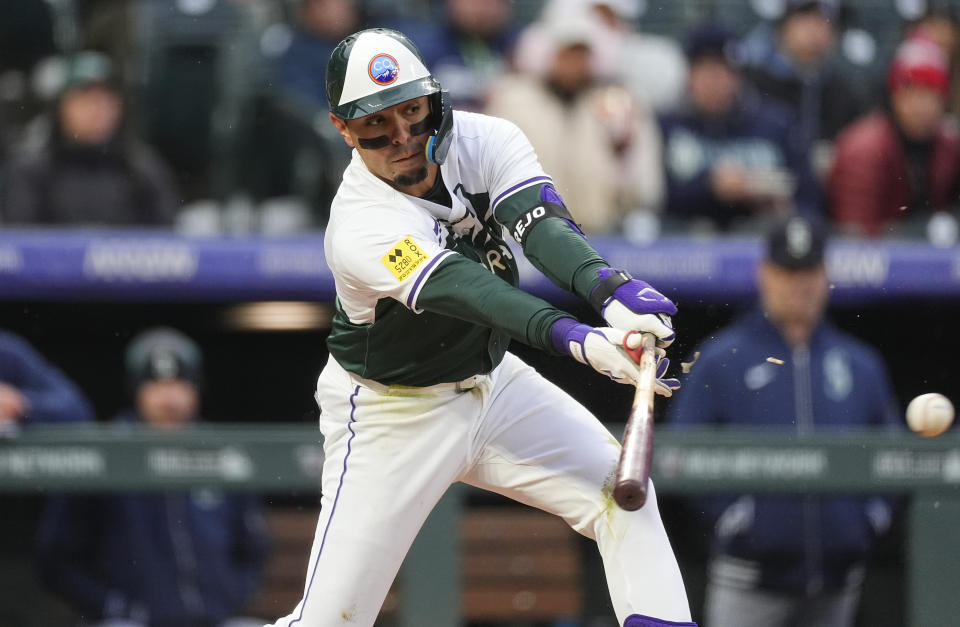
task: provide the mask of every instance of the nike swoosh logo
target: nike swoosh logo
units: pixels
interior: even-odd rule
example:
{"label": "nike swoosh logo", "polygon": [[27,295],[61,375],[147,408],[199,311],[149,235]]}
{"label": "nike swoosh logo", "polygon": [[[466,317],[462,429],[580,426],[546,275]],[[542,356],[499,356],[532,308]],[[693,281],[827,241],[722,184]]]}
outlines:
{"label": "nike swoosh logo", "polygon": [[747,369],[744,375],[744,383],[749,390],[754,391],[758,390],[766,386],[774,380],[777,375],[777,370],[775,366],[766,363],[762,363]]}

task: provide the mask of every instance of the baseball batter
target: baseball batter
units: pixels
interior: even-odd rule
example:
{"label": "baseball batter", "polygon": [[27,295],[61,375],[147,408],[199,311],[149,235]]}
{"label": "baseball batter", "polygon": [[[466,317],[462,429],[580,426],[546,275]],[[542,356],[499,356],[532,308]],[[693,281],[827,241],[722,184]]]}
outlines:
{"label": "baseball batter", "polygon": [[[447,108],[446,94],[425,66],[415,45],[403,33],[375,28],[346,37],[331,54],[326,77],[332,122],[354,153],[332,205],[324,250],[337,287],[336,312],[328,342],[330,357],[317,383],[325,456],[322,483],[322,506],[301,602],[278,626],[372,625],[404,557],[429,512],[452,483],[462,481],[561,516],[573,529],[598,542],[617,619],[628,627],[693,625],[681,576],[658,512],[653,487],[645,507],[630,513],[613,506],[610,494],[620,444],[585,408],[506,350],[511,339],[574,358],[620,383],[634,384],[640,371],[621,346],[628,330],[654,332],[663,348],[673,340],[674,304],[647,284],[609,266],[584,238],[524,135],[509,121]],[[503,236],[505,230],[520,244],[526,257],[553,281],[590,301],[610,326],[592,327],[518,288],[517,263]],[[679,384],[664,377],[668,362],[660,348],[658,391],[668,397]]]}

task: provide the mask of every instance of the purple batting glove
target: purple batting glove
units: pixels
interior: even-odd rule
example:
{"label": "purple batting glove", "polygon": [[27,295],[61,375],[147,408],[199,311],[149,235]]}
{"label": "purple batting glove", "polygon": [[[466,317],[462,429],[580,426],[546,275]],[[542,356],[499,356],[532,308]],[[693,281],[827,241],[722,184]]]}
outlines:
{"label": "purple batting glove", "polygon": [[624,623],[624,627],[697,627],[696,622],[682,622],[670,621],[642,615],[636,614],[629,615]]}
{"label": "purple batting glove", "polygon": [[619,329],[653,333],[657,338],[657,346],[662,347],[669,346],[676,338],[670,317],[678,312],[673,302],[646,282],[631,277],[628,273],[610,268],[603,268],[598,271],[599,281],[590,296],[590,302],[600,313],[608,324]]}
{"label": "purple batting glove", "polygon": [[[639,348],[641,339],[639,333],[628,339],[635,344],[629,345],[631,354],[625,348],[629,333],[612,327],[592,327],[571,318],[561,318],[554,323],[551,329],[551,340],[557,350],[593,368],[616,382],[624,384],[636,384],[639,379],[639,367],[632,354],[635,349]],[[669,365],[669,360],[664,357],[664,349],[656,348],[657,364],[655,390],[657,394],[668,397],[681,386],[677,379],[663,379]]]}
{"label": "purple batting glove", "polygon": [[570,318],[562,318],[553,324],[551,331],[551,340],[556,349],[582,363],[590,366],[618,383],[629,384],[637,381],[639,374],[639,367],[622,347],[626,333],[621,330],[608,327],[592,327]]}
{"label": "purple batting glove", "polygon": [[664,396],[671,396],[673,392],[679,389],[682,386],[677,378],[664,378],[669,367],[670,361],[666,356],[660,357],[657,362],[656,379],[656,384],[668,389],[671,393],[667,394],[660,392]]}

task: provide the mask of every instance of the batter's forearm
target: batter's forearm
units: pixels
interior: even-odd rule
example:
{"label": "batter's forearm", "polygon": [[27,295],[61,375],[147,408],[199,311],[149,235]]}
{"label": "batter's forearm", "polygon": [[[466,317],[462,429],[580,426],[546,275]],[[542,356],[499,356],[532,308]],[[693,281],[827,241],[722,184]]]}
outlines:
{"label": "batter's forearm", "polygon": [[592,289],[600,281],[596,270],[610,266],[580,233],[576,232],[564,219],[552,218],[545,221],[529,234],[524,245],[524,255],[532,264],[553,282],[559,286],[587,300]]}
{"label": "batter's forearm", "polygon": [[459,255],[448,255],[436,268],[425,283],[416,303],[419,308],[464,320],[476,324],[496,329],[513,339],[553,354],[557,352],[550,339],[550,330],[556,320],[571,315],[554,307],[550,303],[516,288],[489,272],[482,266]]}
{"label": "batter's forearm", "polygon": [[586,299],[599,280],[596,270],[609,265],[592,246],[577,227],[556,191],[550,184],[526,188],[502,201],[496,210],[496,219],[508,229],[515,239],[519,241],[528,260],[555,284]]}

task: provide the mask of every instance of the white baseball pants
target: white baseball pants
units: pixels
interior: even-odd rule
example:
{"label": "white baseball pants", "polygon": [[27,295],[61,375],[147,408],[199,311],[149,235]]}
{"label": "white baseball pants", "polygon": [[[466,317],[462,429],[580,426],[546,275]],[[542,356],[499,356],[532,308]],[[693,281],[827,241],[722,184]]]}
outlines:
{"label": "white baseball pants", "polygon": [[317,394],[325,454],[322,483],[322,507],[307,569],[304,596],[292,613],[273,624],[278,627],[372,626],[405,555],[432,508],[453,482],[462,481],[560,516],[575,530],[598,542],[614,608],[621,625],[628,615],[637,613],[674,621],[690,621],[690,611],[680,572],[660,518],[652,484],[645,507],[630,513],[616,507],[610,494],[620,448],[618,441],[580,404],[509,352],[491,375],[479,377],[473,389],[457,392],[451,384],[429,388],[386,387],[350,375],[331,357],[319,378]]}

